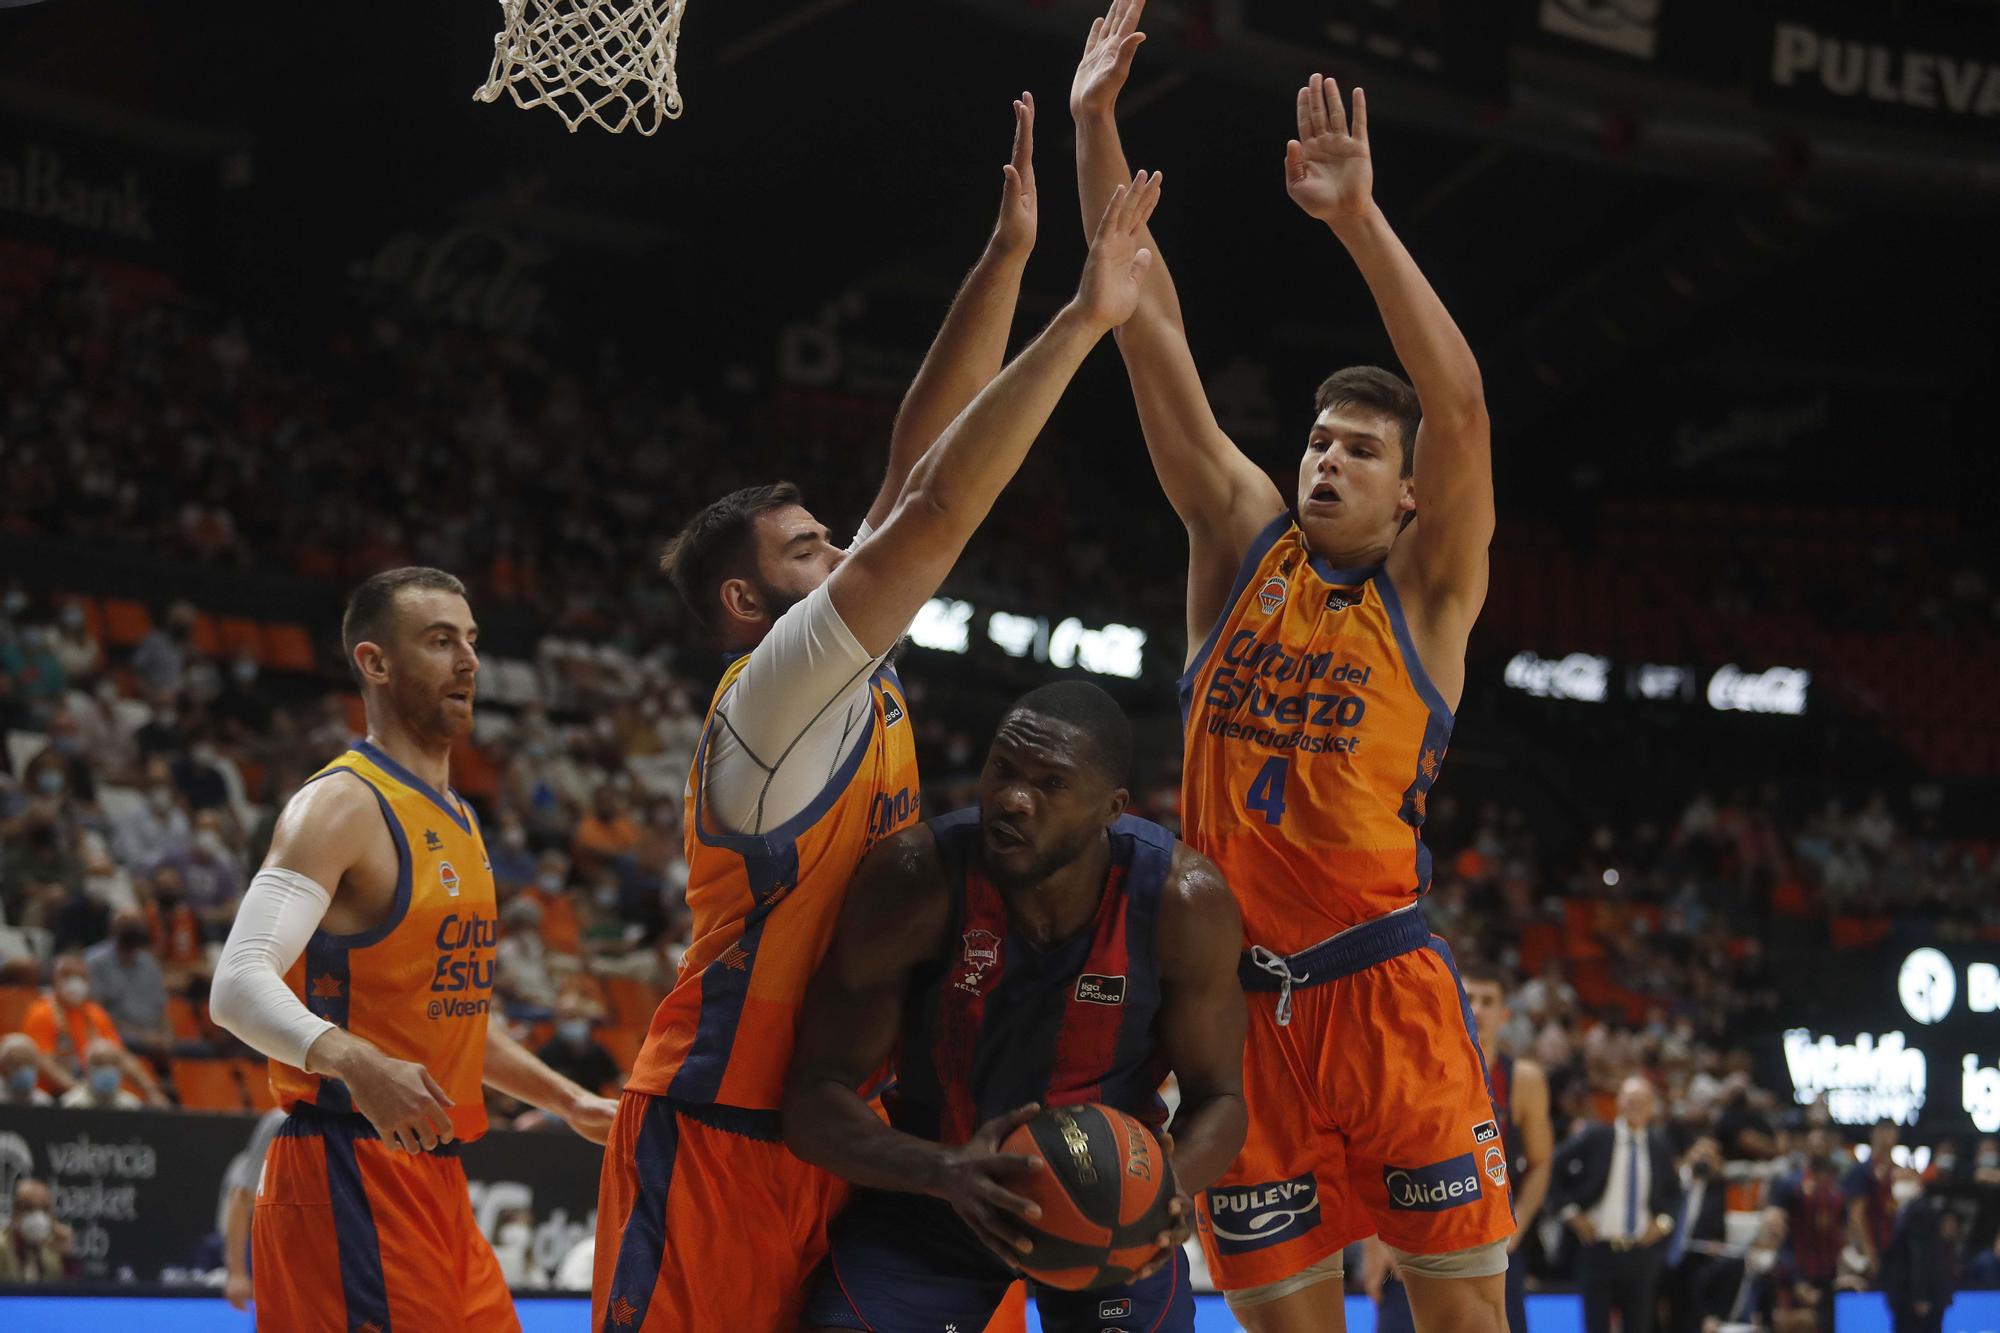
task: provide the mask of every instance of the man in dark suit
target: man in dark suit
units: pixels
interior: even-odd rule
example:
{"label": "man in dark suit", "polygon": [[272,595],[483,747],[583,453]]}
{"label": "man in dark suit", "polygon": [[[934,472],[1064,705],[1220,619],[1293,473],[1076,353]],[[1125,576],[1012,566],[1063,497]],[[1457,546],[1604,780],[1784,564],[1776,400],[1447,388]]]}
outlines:
{"label": "man in dark suit", "polygon": [[1659,1101],[1649,1081],[1636,1074],[1625,1079],[1618,1096],[1618,1119],[1610,1125],[1590,1124],[1578,1131],[1557,1155],[1554,1190],[1561,1200],[1558,1214],[1579,1240],[1575,1273],[1583,1297],[1586,1333],[1609,1333],[1612,1309],[1623,1311],[1623,1333],[1652,1333],[1668,1242],[1674,1230],[1683,1193],[1674,1154],[1665,1132],[1654,1126]]}
{"label": "man in dark suit", "polygon": [[1669,1302],[1671,1333],[1700,1333],[1699,1297],[1706,1269],[1716,1261],[1725,1241],[1726,1192],[1721,1145],[1717,1137],[1706,1135],[1698,1138],[1682,1160],[1679,1173],[1684,1192],[1665,1254],[1663,1286]]}

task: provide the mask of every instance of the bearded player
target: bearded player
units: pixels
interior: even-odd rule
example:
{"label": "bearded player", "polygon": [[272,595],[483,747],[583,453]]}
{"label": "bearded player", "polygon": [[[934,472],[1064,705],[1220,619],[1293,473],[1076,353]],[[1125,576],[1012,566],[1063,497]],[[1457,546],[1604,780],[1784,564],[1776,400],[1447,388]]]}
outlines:
{"label": "bearded player", "polygon": [[[1321,385],[1298,465],[1292,504],[1220,429],[1204,396],[1167,269],[1155,263],[1135,316],[1118,335],[1155,471],[1190,534],[1189,659],[1180,687],[1185,721],[1183,836],[1218,866],[1238,896],[1245,925],[1244,983],[1252,995],[1244,1081],[1250,1122],[1245,1152],[1200,1202],[1200,1228],[1213,1276],[1252,1333],[1343,1328],[1340,1251],[1374,1232],[1395,1251],[1419,1327],[1430,1333],[1500,1333],[1511,1221],[1507,1163],[1467,1005],[1446,946],[1429,933],[1417,903],[1431,879],[1420,830],[1463,687],[1466,642],[1487,590],[1487,552],[1494,526],[1488,423],[1478,367],[1463,337],[1373,201],[1366,100],[1357,89],[1351,123],[1335,84],[1316,75],[1297,93],[1298,138],[1287,146],[1282,172],[1291,199],[1334,232],[1362,273],[1413,386],[1374,367],[1343,369]],[[1117,0],[1093,28],[1072,89],[1083,210],[1097,208],[1124,171],[1113,107],[1139,43],[1140,0]]]}
{"label": "bearded player", "polygon": [[379,573],[355,589],[342,620],[343,645],[364,699],[369,734],[307,782],[282,811],[268,857],[244,896],[217,966],[210,1005],[217,1022],[270,1058],[272,1089],[288,1115],[266,1155],[252,1221],[253,1287],[259,1326],[311,1333],[364,1329],[486,1333],[520,1328],[505,1279],[473,1212],[458,1148],[487,1129],[483,1085],[557,1114],[592,1142],[604,1143],[616,1106],[555,1073],[489,1021],[498,933],[494,883],[477,817],[448,784],[451,747],[471,732],[478,665],[477,632],[459,580],[441,570],[413,567]]}
{"label": "bearded player", "polygon": [[[1027,245],[1016,242],[967,284],[904,407],[873,529],[843,551],[786,486],[740,491],[705,508],[671,544],[666,564],[682,597],[735,661],[718,685],[690,779],[685,823],[694,936],[677,985],[657,1011],[620,1107],[603,1168],[593,1294],[594,1324],[603,1330],[791,1330],[845,1184],[792,1156],[780,1140],[779,1109],[801,998],[830,937],[852,871],[869,848],[917,819],[918,786],[909,707],[887,657],[1018,468],[1085,354],[1128,315],[1150,258],[1133,243],[1159,196],[1158,178],[1142,176],[1115,192],[1096,234],[1076,298],[996,377]],[[1024,119],[1009,174],[1002,232],[1033,238],[1032,182],[1026,169]],[[939,433],[926,450],[909,425],[914,400]]]}

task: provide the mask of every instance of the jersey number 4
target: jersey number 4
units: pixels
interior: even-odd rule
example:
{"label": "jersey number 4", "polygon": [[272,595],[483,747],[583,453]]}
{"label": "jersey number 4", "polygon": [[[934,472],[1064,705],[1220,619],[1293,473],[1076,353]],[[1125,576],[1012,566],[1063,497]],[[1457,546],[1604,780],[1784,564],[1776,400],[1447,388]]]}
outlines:
{"label": "jersey number 4", "polygon": [[1246,809],[1262,815],[1269,826],[1280,826],[1286,808],[1285,791],[1290,765],[1289,758],[1273,757],[1264,764],[1252,782],[1245,799]]}

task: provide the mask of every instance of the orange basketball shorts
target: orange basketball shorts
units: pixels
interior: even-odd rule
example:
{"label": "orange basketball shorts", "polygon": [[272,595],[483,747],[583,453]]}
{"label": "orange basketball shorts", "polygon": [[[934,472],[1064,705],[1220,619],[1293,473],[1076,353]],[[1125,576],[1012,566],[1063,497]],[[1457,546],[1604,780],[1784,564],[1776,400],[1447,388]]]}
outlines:
{"label": "orange basketball shorts", "polygon": [[[1356,929],[1387,937],[1394,954],[1343,975],[1334,946],[1353,931],[1288,960],[1297,980],[1287,996],[1253,989],[1244,1070],[1249,1126],[1245,1148],[1225,1175],[1198,1200],[1197,1227],[1213,1279],[1224,1290],[1256,1287],[1285,1279],[1372,1233],[1410,1254],[1443,1254],[1500,1240],[1514,1231],[1506,1157],[1470,1012],[1448,948],[1414,910]],[[1289,998],[1289,1022],[1280,1022],[1281,1001]]]}
{"label": "orange basketball shorts", "polygon": [[474,1218],[456,1144],[415,1156],[385,1144],[365,1119],[357,1115],[334,1115],[303,1107],[292,1114],[268,1149],[252,1223],[253,1282],[258,1327],[297,1333],[513,1333],[521,1327],[495,1256]]}

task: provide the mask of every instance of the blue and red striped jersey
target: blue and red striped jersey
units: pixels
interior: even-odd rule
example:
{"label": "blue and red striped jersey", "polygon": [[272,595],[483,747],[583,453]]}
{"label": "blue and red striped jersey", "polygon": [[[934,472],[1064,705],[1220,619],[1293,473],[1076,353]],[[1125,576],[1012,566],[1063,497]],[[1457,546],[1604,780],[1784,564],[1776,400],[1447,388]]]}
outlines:
{"label": "blue and red striped jersey", "polygon": [[948,1145],[965,1143],[983,1122],[1032,1101],[1047,1106],[1100,1102],[1125,1111],[1156,1129],[1166,1120],[1158,1090],[1169,1069],[1158,1033],[1161,993],[1155,943],[1157,915],[1176,847],[1173,834],[1151,822],[1124,815],[1110,828],[1111,866],[1096,912],[1087,927],[1044,951],[1011,929],[1004,898],[978,867],[979,810],[971,807],[930,821],[951,894],[950,921],[943,948],[915,975],[906,1004],[896,1063],[896,1082],[883,1098],[892,1124],[907,1132]]}

